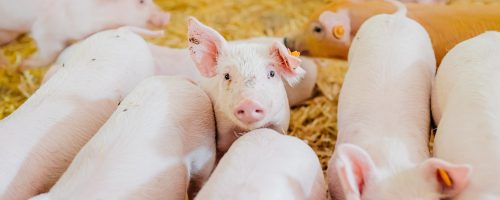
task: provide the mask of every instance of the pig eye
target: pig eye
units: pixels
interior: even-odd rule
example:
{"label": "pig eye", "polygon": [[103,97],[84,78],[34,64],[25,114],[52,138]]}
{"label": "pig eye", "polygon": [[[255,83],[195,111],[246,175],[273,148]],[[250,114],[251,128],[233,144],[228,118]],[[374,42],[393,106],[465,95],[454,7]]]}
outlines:
{"label": "pig eye", "polygon": [[230,73],[225,73],[224,76],[225,80],[230,80],[231,78],[229,74]]}
{"label": "pig eye", "polygon": [[275,71],[271,70],[268,75],[268,78],[271,78],[275,76]]}
{"label": "pig eye", "polygon": [[145,1],[143,0],[138,1],[141,3],[139,4],[144,4]]}
{"label": "pig eye", "polygon": [[322,31],[322,27],[321,27],[317,25],[313,27],[313,31],[316,33],[321,33]]}

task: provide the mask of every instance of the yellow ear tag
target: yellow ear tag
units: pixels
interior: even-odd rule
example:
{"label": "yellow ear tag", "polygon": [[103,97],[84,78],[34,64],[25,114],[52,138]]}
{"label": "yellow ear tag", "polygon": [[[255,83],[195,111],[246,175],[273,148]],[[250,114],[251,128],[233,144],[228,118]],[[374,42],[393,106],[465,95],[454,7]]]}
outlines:
{"label": "yellow ear tag", "polygon": [[295,57],[299,57],[300,56],[300,52],[296,51],[291,52],[290,49],[288,49],[288,53],[293,56]]}
{"label": "yellow ear tag", "polygon": [[447,187],[451,187],[452,185],[452,181],[448,174],[445,170],[438,168],[438,172],[441,179],[445,184]]}
{"label": "yellow ear tag", "polygon": [[333,35],[336,39],[340,39],[345,33],[345,30],[343,26],[341,25],[336,25],[338,26],[334,26],[332,29],[332,33]]}

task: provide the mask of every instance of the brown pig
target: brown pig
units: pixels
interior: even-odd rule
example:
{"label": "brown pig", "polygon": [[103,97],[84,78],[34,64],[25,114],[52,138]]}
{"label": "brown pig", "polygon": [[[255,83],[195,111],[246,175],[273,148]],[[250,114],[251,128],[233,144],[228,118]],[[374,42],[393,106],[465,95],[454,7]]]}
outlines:
{"label": "brown pig", "polygon": [[[393,13],[397,8],[390,3],[380,0],[365,1],[361,0],[339,0],[324,7],[313,14],[308,22],[302,30],[284,39],[285,45],[292,50],[300,51],[304,55],[324,57],[332,57],[346,59],[349,48],[353,39],[361,25],[365,20],[375,15],[383,13]],[[455,5],[433,4],[421,4],[407,3],[408,16],[421,24],[429,34],[434,50],[437,62],[439,63],[445,54],[458,43],[480,34],[488,30],[495,30],[500,31],[500,5]]]}

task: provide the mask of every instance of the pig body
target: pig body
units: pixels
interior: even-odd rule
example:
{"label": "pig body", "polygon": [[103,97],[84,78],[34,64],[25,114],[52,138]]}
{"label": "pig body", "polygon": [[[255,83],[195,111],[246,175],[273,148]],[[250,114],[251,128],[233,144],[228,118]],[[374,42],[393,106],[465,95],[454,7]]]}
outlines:
{"label": "pig body", "polygon": [[140,81],[154,73],[154,62],[146,42],[139,36],[126,29],[119,29],[107,31],[93,35],[83,42],[50,80],[40,88],[16,111],[0,122],[0,166],[0,199],[26,199],[42,192],[46,192],[57,180],[83,145],[92,137],[112,113],[125,95]]}
{"label": "pig body", "polygon": [[[430,99],[432,82],[435,74],[436,65],[430,39],[424,28],[416,22],[404,16],[404,8],[400,3],[401,9],[394,15],[382,14],[368,19],[359,30],[350,49],[348,62],[349,68],[339,97],[338,124],[339,131],[336,147],[327,170],[330,191],[334,200],[354,199],[375,200],[424,199],[435,200],[449,196],[446,192],[441,193],[439,181],[436,177],[436,167],[445,165],[440,160],[429,159],[428,140],[430,129]],[[446,169],[453,168],[447,165]]]}
{"label": "pig body", "polygon": [[445,56],[437,74],[432,101],[434,118],[438,126],[434,146],[434,153],[436,157],[455,163],[466,163],[471,165],[473,170],[470,176],[470,182],[466,189],[455,199],[464,200],[489,199],[500,199],[500,176],[497,172],[500,168],[500,136],[498,120],[500,116],[500,87],[500,32],[487,32],[472,39],[463,42],[455,47]]}
{"label": "pig body", "polygon": [[[285,45],[292,50],[300,51],[305,55],[320,57],[326,57],[347,58],[349,47],[360,27],[367,19],[375,15],[383,13],[391,13],[395,11],[395,6],[382,0],[366,1],[342,0],[333,3],[319,10],[312,15],[310,20],[301,31],[287,37]],[[482,33],[488,30],[495,30],[500,31],[500,5],[479,5],[475,4],[465,5],[423,4],[416,4],[410,3],[406,4],[408,8],[408,17],[412,18],[422,25],[429,34],[438,64],[449,49],[453,48],[458,43]]]}
{"label": "pig body", "polygon": [[179,75],[190,79],[197,82],[201,80],[202,78],[189,54],[189,50],[184,48],[180,49],[158,46],[153,44],[149,44],[152,53],[155,60],[156,70],[156,74],[161,75]]}
{"label": "pig body", "polygon": [[210,178],[198,195],[196,199],[205,200],[226,200],[235,199],[246,200],[264,199],[275,200],[321,200],[326,199],[326,189],[322,171],[318,158],[309,146],[299,139],[289,136],[282,135],[270,129],[256,129],[239,138],[231,147],[220,161]]}
{"label": "pig body", "polygon": [[57,0],[27,0],[13,1],[3,0],[0,5],[7,12],[0,12],[2,16],[0,22],[0,42],[5,43],[14,38],[16,34],[30,31],[32,36],[37,44],[38,50],[32,57],[22,63],[23,67],[37,67],[46,65],[53,61],[69,42],[80,40],[96,32],[127,25],[141,27],[151,26],[160,27],[164,26],[169,20],[169,15],[156,6],[152,0],[130,0],[108,1],[91,0],[85,1]]}
{"label": "pig body", "polygon": [[215,158],[215,122],[211,103],[208,97],[201,89],[191,82],[185,79],[177,77],[159,77],[148,78],[140,84],[124,99],[110,118],[93,138],[83,147],[62,177],[47,194],[42,195],[40,199],[170,199],[184,200],[188,186],[191,200],[207,179],[214,166]]}

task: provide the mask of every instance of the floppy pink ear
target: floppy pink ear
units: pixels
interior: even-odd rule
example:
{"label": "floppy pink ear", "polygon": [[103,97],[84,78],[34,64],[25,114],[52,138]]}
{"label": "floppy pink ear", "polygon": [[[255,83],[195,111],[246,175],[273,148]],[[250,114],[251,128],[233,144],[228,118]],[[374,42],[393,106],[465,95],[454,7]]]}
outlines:
{"label": "floppy pink ear", "polygon": [[218,56],[219,56],[225,47],[226,43],[225,39],[216,31],[200,22],[194,17],[190,17],[188,20],[188,30],[189,44],[188,44],[191,56],[201,74],[206,77],[212,77],[216,75],[216,69]]}
{"label": "floppy pink ear", "polygon": [[366,182],[367,178],[375,173],[375,166],[370,156],[361,148],[355,145],[349,144],[342,144],[336,148],[338,159],[336,166],[337,172],[345,195],[356,199],[360,199]]}
{"label": "floppy pink ear", "polygon": [[321,14],[319,18],[319,22],[325,26],[327,33],[328,34],[332,37],[347,44],[350,43],[351,35],[351,29],[350,18],[348,10],[344,9],[341,9],[336,12],[329,11],[325,11]]}
{"label": "floppy pink ear", "polygon": [[434,158],[430,158],[422,164],[425,175],[426,174],[430,177],[436,179],[436,180],[442,188],[442,192],[446,198],[450,198],[455,196],[465,189],[469,181],[469,176],[471,172],[471,169],[469,165],[459,165],[450,163],[440,159]]}
{"label": "floppy pink ear", "polygon": [[300,67],[301,61],[298,57],[292,56],[284,45],[278,42],[274,42],[271,46],[270,51],[271,56],[274,61],[276,67],[281,76],[292,86],[299,82],[305,74],[305,70]]}

